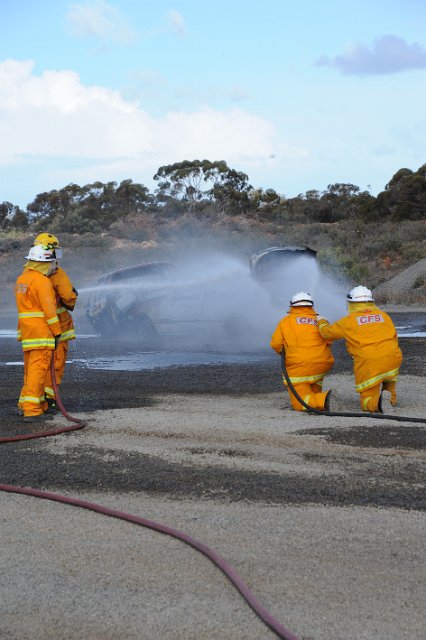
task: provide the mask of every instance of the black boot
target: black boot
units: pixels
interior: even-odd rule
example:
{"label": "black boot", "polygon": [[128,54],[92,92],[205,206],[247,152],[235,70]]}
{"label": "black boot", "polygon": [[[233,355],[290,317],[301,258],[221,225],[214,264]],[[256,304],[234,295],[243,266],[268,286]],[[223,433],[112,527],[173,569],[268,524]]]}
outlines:
{"label": "black boot", "polygon": [[50,398],[46,398],[46,401],[48,405],[48,409],[44,412],[46,413],[51,414],[56,414],[59,410],[56,404],[56,399]]}

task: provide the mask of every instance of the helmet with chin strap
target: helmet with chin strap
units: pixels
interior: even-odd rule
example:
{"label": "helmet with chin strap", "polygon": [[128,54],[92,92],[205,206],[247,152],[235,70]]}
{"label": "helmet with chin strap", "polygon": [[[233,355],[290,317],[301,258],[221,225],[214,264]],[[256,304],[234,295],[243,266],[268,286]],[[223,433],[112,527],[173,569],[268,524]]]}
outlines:
{"label": "helmet with chin strap", "polygon": [[311,294],[302,291],[293,295],[290,301],[290,305],[294,307],[299,306],[313,306],[313,299],[311,295]]}
{"label": "helmet with chin strap", "polygon": [[51,262],[55,261],[55,258],[53,249],[47,249],[41,245],[37,245],[32,247],[31,247],[25,259],[30,260],[36,262]]}

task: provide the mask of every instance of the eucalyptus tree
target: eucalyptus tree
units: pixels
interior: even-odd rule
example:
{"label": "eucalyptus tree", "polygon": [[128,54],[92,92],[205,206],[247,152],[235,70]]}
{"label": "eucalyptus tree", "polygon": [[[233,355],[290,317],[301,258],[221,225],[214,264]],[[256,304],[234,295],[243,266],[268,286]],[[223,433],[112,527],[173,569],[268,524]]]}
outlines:
{"label": "eucalyptus tree", "polygon": [[211,201],[217,204],[218,210],[224,213],[228,211],[233,212],[241,209],[248,205],[248,194],[252,188],[248,183],[247,175],[230,168],[225,161],[193,160],[187,160],[177,163],[161,166],[153,177],[158,183],[156,194],[159,202],[167,198],[172,198],[186,202],[190,213],[194,212],[198,203],[202,201]]}
{"label": "eucalyptus tree", "polygon": [[8,201],[3,201],[0,205],[0,230],[6,230],[10,228],[25,228],[28,224],[28,219],[26,214],[19,206],[15,205]]}
{"label": "eucalyptus tree", "polygon": [[403,168],[396,172],[389,182],[385,187],[385,190],[378,194],[377,199],[377,206],[379,214],[383,216],[389,216],[396,220],[412,219],[413,220],[426,220],[426,163],[415,172],[407,168]]}
{"label": "eucalyptus tree", "polygon": [[72,183],[59,190],[55,190],[38,194],[32,203],[27,206],[27,211],[31,222],[38,228],[49,226],[53,230],[75,233],[93,232],[108,229],[113,222],[128,215],[141,213],[153,201],[146,187],[131,180],[123,180],[119,185],[114,181],[103,183],[99,181],[81,186]]}

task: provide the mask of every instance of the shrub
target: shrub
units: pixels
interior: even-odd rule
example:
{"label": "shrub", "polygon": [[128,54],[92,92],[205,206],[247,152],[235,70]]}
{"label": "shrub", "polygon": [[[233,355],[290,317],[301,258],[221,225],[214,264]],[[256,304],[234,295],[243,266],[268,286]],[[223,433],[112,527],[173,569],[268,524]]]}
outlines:
{"label": "shrub", "polygon": [[419,289],[426,286],[426,276],[423,274],[421,274],[416,277],[412,286],[413,289]]}

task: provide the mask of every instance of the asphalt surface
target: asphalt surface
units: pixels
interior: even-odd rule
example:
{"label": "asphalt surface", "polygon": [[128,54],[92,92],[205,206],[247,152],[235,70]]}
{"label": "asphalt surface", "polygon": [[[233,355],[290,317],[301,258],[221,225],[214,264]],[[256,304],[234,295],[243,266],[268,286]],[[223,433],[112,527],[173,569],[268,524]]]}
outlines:
{"label": "asphalt surface", "polygon": [[[27,484],[38,488],[57,489],[71,486],[83,490],[133,491],[137,487],[163,495],[221,496],[225,499],[285,502],[295,504],[308,502],[326,504],[371,504],[412,509],[426,508],[426,497],[418,480],[425,472],[421,462],[410,460],[396,470],[393,466],[379,472],[372,467],[369,471],[378,476],[375,487],[361,477],[356,480],[351,476],[337,488],[333,479],[324,477],[321,482],[302,476],[272,476],[268,473],[224,470],[219,466],[210,469],[178,466],[140,453],[122,452],[107,467],[102,463],[104,452],[88,446],[71,451],[69,459],[57,459],[42,440],[37,442],[9,444],[2,451],[1,482],[13,484]],[[175,394],[220,396],[225,395],[233,397],[281,392],[282,388],[278,357],[265,355],[265,362],[254,364],[221,365],[168,368],[148,371],[113,371],[91,370],[76,364],[68,364],[62,387],[62,399],[69,414],[110,409],[155,407],[161,395]],[[372,424],[353,419],[351,424],[341,420],[335,427],[323,426],[315,431],[311,427],[308,434],[331,442],[354,447],[395,448],[421,451],[426,448],[426,430],[424,426],[393,422]],[[0,343],[1,361],[0,366],[3,400],[0,410],[2,436],[27,433],[28,429],[16,412],[16,397],[21,384],[22,368],[3,364],[20,358],[20,350],[15,341],[2,339]],[[400,340],[404,358],[400,375],[424,376],[426,338]],[[77,356],[82,359],[101,355],[105,357],[134,352],[134,344],[106,344],[100,339],[80,340]],[[335,345],[336,364],[332,373],[351,373],[351,362],[341,345]],[[404,481],[404,487],[399,489],[394,484],[399,475]],[[39,425],[30,432],[46,430],[46,426]],[[408,493],[406,482],[412,481]],[[125,475],[121,471],[123,467],[129,470]]]}
{"label": "asphalt surface", "polygon": [[[424,533],[426,502],[426,425],[372,420],[294,415],[282,389],[278,358],[266,352],[259,363],[175,367],[140,371],[92,370],[77,362],[68,364],[62,388],[62,399],[69,412],[89,420],[88,428],[70,435],[1,445],[0,483],[25,486],[62,493],[135,513],[186,531],[220,551],[237,569],[272,613],[303,640],[422,640],[426,635],[422,602],[425,598]],[[1,493],[0,638],[7,640],[147,639],[193,640],[263,640],[274,637],[219,575],[190,553],[152,533],[149,537],[96,516],[69,514],[69,508]],[[424,416],[426,338],[400,339],[404,358],[400,384],[400,415]],[[2,393],[0,436],[29,432],[15,410],[22,377],[21,366],[5,364],[22,360],[20,347],[13,339],[0,339],[0,374]],[[334,345],[336,361],[330,383],[350,411],[358,410],[352,384],[351,363],[341,343]],[[133,343],[108,343],[92,338],[78,340],[69,354],[74,359],[108,358],[136,352]]]}

